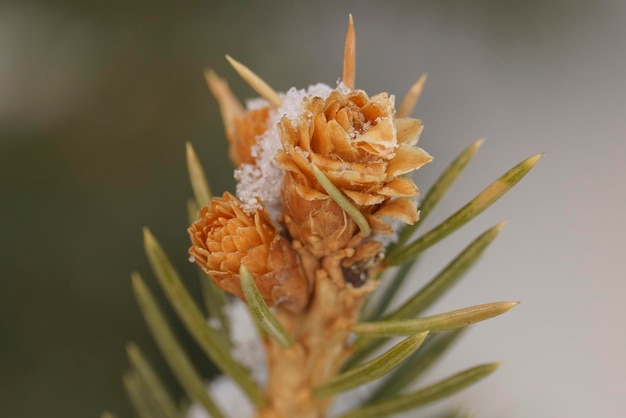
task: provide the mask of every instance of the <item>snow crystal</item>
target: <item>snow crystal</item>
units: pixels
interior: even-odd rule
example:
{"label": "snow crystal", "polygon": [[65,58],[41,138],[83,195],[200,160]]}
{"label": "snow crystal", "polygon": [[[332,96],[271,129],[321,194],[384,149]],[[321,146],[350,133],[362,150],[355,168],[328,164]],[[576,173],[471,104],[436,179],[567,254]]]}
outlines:
{"label": "snow crystal", "polygon": [[[268,211],[272,219],[276,219],[281,212],[281,206],[279,189],[282,183],[282,173],[274,158],[281,146],[277,125],[283,117],[295,121],[302,117],[304,99],[311,97],[320,97],[324,99],[334,90],[327,85],[319,83],[306,89],[300,89],[292,88],[281,96],[283,103],[279,109],[271,109],[268,120],[268,129],[257,138],[257,143],[251,148],[251,154],[256,160],[254,165],[248,164],[242,164],[235,172],[235,178],[238,182],[236,192],[238,197],[242,202],[244,211],[250,213],[261,208],[261,202]],[[262,101],[252,100],[247,102],[248,110],[262,105]]]}
{"label": "snow crystal", "polygon": [[245,100],[246,108],[248,111],[261,109],[269,105],[268,101],[262,98],[258,97],[254,98],[250,98]]}
{"label": "snow crystal", "polygon": [[337,86],[336,90],[341,94],[344,95],[346,95],[352,92],[352,89],[347,86],[341,79],[338,79],[337,82]]}
{"label": "snow crystal", "polygon": [[231,339],[233,346],[231,353],[236,360],[250,370],[254,378],[260,383],[264,383],[267,379],[267,367],[264,347],[258,333],[257,328],[246,304],[239,299],[235,299],[225,307],[225,312],[228,318],[230,325]]}

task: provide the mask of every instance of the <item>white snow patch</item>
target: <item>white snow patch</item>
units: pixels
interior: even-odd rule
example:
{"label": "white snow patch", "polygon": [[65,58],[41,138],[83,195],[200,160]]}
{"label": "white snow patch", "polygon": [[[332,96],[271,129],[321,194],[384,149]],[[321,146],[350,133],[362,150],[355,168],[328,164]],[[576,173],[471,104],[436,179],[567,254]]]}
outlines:
{"label": "white snow patch", "polygon": [[337,82],[337,86],[336,90],[341,94],[344,95],[346,95],[352,92],[353,90],[348,87],[341,79],[338,79]]}
{"label": "white snow patch", "polygon": [[[250,418],[254,417],[255,411],[254,407],[240,388],[227,377],[222,375],[209,382],[207,390],[219,408],[227,418]],[[211,418],[211,416],[199,403],[194,403],[188,411],[187,418]]]}
{"label": "white snow patch", "polygon": [[258,333],[257,328],[246,304],[239,299],[235,299],[225,307],[225,311],[230,323],[230,327],[231,339],[233,346],[231,353],[236,360],[250,370],[256,381],[262,384],[266,382],[267,378],[267,371],[266,356],[264,346]]}
{"label": "white snow patch", "polygon": [[[313,97],[320,97],[324,99],[333,91],[332,87],[319,83],[306,89],[300,89],[292,88],[281,96],[283,104],[280,108],[270,111],[267,131],[257,137],[257,143],[251,148],[251,154],[256,160],[254,165],[248,164],[243,164],[235,172],[235,178],[237,182],[237,197],[243,202],[242,209],[248,213],[260,209],[262,204],[269,213],[271,218],[275,219],[282,211],[280,199],[280,187],[282,183],[282,173],[274,159],[281,146],[277,125],[284,116],[289,120],[296,121],[303,116],[303,103],[306,98]],[[249,109],[264,105],[260,101],[252,100],[247,103]]]}
{"label": "white snow patch", "polygon": [[269,105],[268,101],[262,98],[258,97],[254,98],[250,98],[245,100],[246,108],[249,111],[261,109]]}
{"label": "white snow patch", "polygon": [[[235,299],[224,308],[224,312],[230,324],[231,340],[233,344],[231,353],[238,362],[250,370],[254,379],[261,385],[267,381],[267,367],[264,347],[258,333],[254,322],[245,303],[238,299]],[[207,390],[227,418],[254,418],[255,411],[254,407],[238,385],[227,376],[221,375],[209,382]],[[187,418],[211,418],[208,413],[199,403],[194,403],[188,411]],[[209,326],[215,326],[209,319]]]}
{"label": "white snow patch", "polygon": [[209,318],[208,323],[209,327],[213,329],[217,330],[221,329],[221,323],[219,319],[217,318]]}

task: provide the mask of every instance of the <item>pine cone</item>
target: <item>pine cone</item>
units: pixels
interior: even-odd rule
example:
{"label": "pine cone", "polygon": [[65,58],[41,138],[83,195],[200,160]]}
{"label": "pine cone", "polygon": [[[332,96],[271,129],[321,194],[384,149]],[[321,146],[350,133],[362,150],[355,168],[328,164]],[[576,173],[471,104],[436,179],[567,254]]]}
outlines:
{"label": "pine cone", "polygon": [[[276,160],[285,172],[283,195],[284,211],[289,232],[301,241],[308,242],[320,238],[319,231],[303,229],[302,224],[314,225],[318,230],[326,225],[328,232],[336,240],[337,230],[344,230],[340,245],[349,240],[354,231],[351,220],[335,219],[345,217],[340,210],[335,210],[327,194],[314,177],[311,164],[316,165],[359,209],[367,218],[372,228],[378,232],[391,232],[390,226],[381,218],[388,217],[399,219],[407,223],[414,223],[419,216],[412,198],[418,195],[418,189],[412,180],[401,176],[431,161],[432,157],[420,148],[415,147],[422,128],[420,121],[415,119],[394,119],[394,99],[383,93],[369,98],[365,92],[358,90],[345,93],[335,90],[326,99],[311,97],[305,105],[301,118],[294,120],[283,118],[278,126],[283,149],[276,155]],[[298,228],[289,228],[289,218]]]}
{"label": "pine cone", "polygon": [[302,310],[307,302],[309,294],[309,286],[301,269],[297,254],[291,247],[290,243],[278,233],[265,210],[255,210],[250,216],[242,210],[240,201],[228,192],[220,198],[213,198],[208,206],[201,208],[198,220],[191,225],[188,230],[192,243],[189,253],[197,264],[209,275],[217,286],[226,291],[244,299],[239,277],[240,266],[244,265],[250,272],[265,302],[270,306],[280,305],[294,312]]}

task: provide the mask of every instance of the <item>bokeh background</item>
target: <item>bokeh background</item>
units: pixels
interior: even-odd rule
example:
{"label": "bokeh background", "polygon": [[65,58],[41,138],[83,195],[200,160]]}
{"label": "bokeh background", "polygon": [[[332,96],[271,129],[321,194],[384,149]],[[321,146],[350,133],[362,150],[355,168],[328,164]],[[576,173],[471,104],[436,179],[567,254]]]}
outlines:
{"label": "bokeh background", "polygon": [[[505,218],[511,221],[480,263],[433,311],[498,300],[522,299],[523,303],[504,317],[474,327],[431,376],[438,377],[483,361],[506,360],[505,366],[483,383],[455,397],[454,403],[474,408],[481,417],[623,417],[626,340],[621,324],[626,320],[624,262],[626,158],[626,2],[618,0],[582,1],[329,1],[301,2],[111,0],[105,2],[1,0],[0,17],[0,417],[96,417],[106,408],[126,417],[132,413],[121,385],[126,341],[135,340],[162,366],[132,297],[129,273],[135,269],[152,280],[142,250],[141,227],[148,224],[184,273],[192,278],[195,270],[187,263],[186,200],[190,195],[184,159],[184,142],[192,141],[202,159],[216,194],[234,187],[217,106],[205,86],[201,72],[209,66],[227,78],[239,97],[254,96],[223,59],[225,52],[249,65],[279,91],[320,81],[333,85],[340,75],[342,47],[348,12],[354,15],[357,31],[357,86],[371,93],[386,91],[402,97],[407,87],[424,71],[430,76],[416,113],[426,124],[420,144],[437,159],[419,172],[419,183],[424,190],[459,151],[478,137],[488,138],[482,149],[426,227],[445,218],[513,164],[537,152],[547,152],[536,168],[506,197],[455,236],[431,249],[412,286],[425,282],[478,233]],[[208,374],[211,368],[200,360],[198,367]]]}

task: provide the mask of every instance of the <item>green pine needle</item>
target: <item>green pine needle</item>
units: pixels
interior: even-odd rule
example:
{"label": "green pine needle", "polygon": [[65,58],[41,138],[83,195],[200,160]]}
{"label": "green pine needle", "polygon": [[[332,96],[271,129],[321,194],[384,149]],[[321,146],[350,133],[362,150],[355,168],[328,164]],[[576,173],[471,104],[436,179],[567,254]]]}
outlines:
{"label": "green pine needle", "polygon": [[369,224],[364,216],[350,201],[330,180],[320,169],[313,164],[311,164],[312,170],[315,177],[320,184],[332,199],[345,211],[348,216],[350,216],[360,229],[360,234],[364,237],[370,236],[371,230]]}
{"label": "green pine needle", "polygon": [[140,349],[136,344],[131,343],[127,345],[127,351],[130,362],[139,377],[144,383],[148,390],[152,393],[155,400],[167,418],[179,418],[182,416],[177,408],[175,403],[168,392],[160,379]]}
{"label": "green pine needle", "polygon": [[461,328],[453,331],[430,335],[418,350],[413,353],[405,362],[402,367],[398,368],[391,373],[383,380],[369,397],[366,404],[370,404],[379,401],[392,397],[405,390],[415,382],[447,352],[458,339],[465,329]]}
{"label": "green pine needle", "polygon": [[468,203],[436,227],[406,246],[387,254],[386,261],[387,265],[396,265],[405,263],[416,257],[420,253],[449,235],[464,225],[479,214],[496,201],[509,190],[530,171],[543,154],[537,154],[521,162],[508,171],[485,189],[478,195]]}
{"label": "green pine needle", "polygon": [[[477,151],[483,143],[485,139],[479,139],[461,152],[457,157],[438,178],[425,195],[420,204],[419,209],[420,216],[417,222],[412,225],[406,225],[401,231],[397,241],[390,244],[387,249],[386,254],[390,255],[402,247],[413,235],[419,227],[441,200],[474,156]],[[382,295],[376,299],[376,303],[368,304],[364,313],[361,319],[368,320],[377,320],[381,317],[395,297],[398,291],[407,278],[409,273],[417,260],[417,257],[412,260],[402,265],[388,285],[381,289]]]}
{"label": "green pine needle", "polygon": [[147,399],[145,391],[140,388],[141,384],[139,378],[135,372],[126,372],[123,376],[123,382],[125,390],[130,401],[137,414],[141,418],[153,418],[158,416],[158,412],[154,410],[148,399]]}
{"label": "green pine needle", "polygon": [[506,221],[502,221],[484,232],[466,247],[427,284],[422,288],[412,297],[395,310],[384,317],[385,320],[407,319],[418,315],[429,307],[454,285],[474,264],[499,234],[506,224]]}
{"label": "green pine needle", "polygon": [[132,277],[133,287],[142,312],[150,330],[155,339],[160,350],[175,376],[190,398],[194,399],[198,402],[215,418],[226,418],[208,394],[202,378],[196,370],[188,357],[185,353],[184,348],[180,345],[151,293],[138,273],[134,273]]}
{"label": "green pine needle", "polygon": [[194,199],[188,199],[187,203],[187,207],[188,221],[191,223],[195,221],[196,220],[198,216],[199,206],[196,200]]}
{"label": "green pine needle", "polygon": [[338,418],[378,418],[400,413],[423,406],[449,396],[463,389],[480,380],[493,372],[499,367],[499,363],[493,363],[477,366],[456,374],[448,378],[420,390],[362,407],[342,415]]}
{"label": "green pine needle", "polygon": [[383,337],[406,336],[425,331],[434,332],[446,331],[464,327],[474,323],[486,320],[502,314],[506,312],[520,302],[494,302],[469,307],[431,316],[405,320],[355,323],[351,327],[351,331],[362,336],[375,337]]}
{"label": "green pine needle", "polygon": [[405,226],[400,233],[397,241],[390,246],[388,253],[393,253],[395,248],[399,248],[404,245],[442,199],[461,173],[472,159],[484,141],[484,139],[479,139],[473,143],[459,154],[456,158],[439,177],[425,195],[420,204],[420,219],[412,225]]}
{"label": "green pine needle", "polygon": [[242,290],[252,316],[259,327],[269,336],[275,340],[281,345],[286,348],[290,347],[295,343],[293,339],[287,332],[269,309],[258,289],[250,273],[245,266],[241,265],[239,273]]}
{"label": "green pine needle", "polygon": [[383,278],[378,289],[367,300],[361,311],[360,320],[365,321],[375,321],[381,318],[388,308],[411,271],[417,259],[417,258],[400,266],[395,274],[390,278]]}
{"label": "green pine needle", "polygon": [[428,333],[424,332],[412,336],[402,341],[378,357],[364,364],[347,371],[333,378],[320,386],[314,388],[313,392],[314,396],[321,398],[335,395],[362,385],[383,376],[395,368],[416,350],[418,349]]}
{"label": "green pine needle", "polygon": [[184,285],[167,257],[150,231],[146,228],[144,232],[144,242],[146,253],[162,288],[174,309],[194,339],[220,370],[234,380],[257,406],[262,405],[264,401],[263,393],[251,377],[248,371],[232,357],[229,351],[229,347],[224,343],[219,333],[208,326],[203,315]]}
{"label": "green pine needle", "polygon": [[[383,320],[398,320],[411,318],[418,315],[430,306],[459,280],[479,258],[485,250],[493,241],[504,226],[506,222],[501,222],[483,233],[473,241],[438,274],[428,283],[397,309],[383,317]],[[376,340],[360,337],[354,342],[354,346],[357,350],[353,356],[345,363],[344,368],[353,367],[361,362],[385,342],[382,340]]]}
{"label": "green pine needle", "polygon": [[202,207],[208,204],[212,196],[211,190],[199,160],[191,143],[187,142],[186,145],[186,152],[187,164],[190,180],[196,201],[200,207]]}

